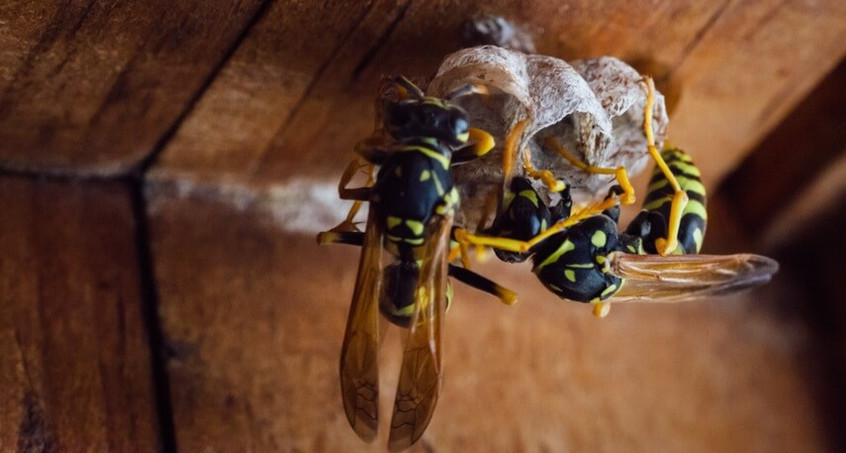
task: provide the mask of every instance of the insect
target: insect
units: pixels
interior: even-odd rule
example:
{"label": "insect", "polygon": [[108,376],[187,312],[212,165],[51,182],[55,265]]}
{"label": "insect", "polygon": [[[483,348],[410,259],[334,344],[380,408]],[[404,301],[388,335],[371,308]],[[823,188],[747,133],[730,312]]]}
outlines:
{"label": "insect", "polygon": [[[448,275],[500,298],[508,304],[517,300],[513,293],[470,271],[448,263],[453,216],[458,197],[451,178],[450,166],[482,156],[493,147],[493,139],[484,131],[470,128],[466,113],[450,102],[455,98],[484,90],[482,86],[467,85],[441,98],[428,97],[410,81],[401,77],[394,80],[400,100],[383,99],[378,110],[383,129],[359,144],[355,151],[371,166],[379,166],[378,173],[363,187],[352,189],[346,188],[360,166],[354,160],[343,174],[339,187],[340,198],[357,201],[342,225],[318,235],[318,242],[361,245],[362,249],[340,362],[341,389],[346,416],[355,431],[363,440],[370,441],[376,437],[378,421],[378,354],[380,333],[379,312],[391,323],[408,329],[389,435],[389,448],[398,449],[408,447],[422,435],[431,418],[437,401],[442,378],[441,326],[449,297]],[[365,232],[357,231],[352,221],[362,202],[370,203]],[[390,262],[382,266],[383,250]]]}
{"label": "insect", "polygon": [[[648,118],[644,124],[650,154],[657,155],[656,164],[642,211],[622,234],[618,232],[620,198],[633,201],[630,187],[614,186],[602,202],[571,215],[568,209],[547,209],[527,178],[513,178],[510,190],[490,232],[499,237],[473,235],[463,230],[456,231],[456,237],[471,244],[489,246],[499,251],[500,258],[532,259],[533,271],[545,287],[561,298],[594,304],[594,314],[605,317],[610,307],[605,301],[681,301],[712,295],[722,295],[766,282],[778,268],[777,262],[763,256],[744,254],[722,256],[697,254],[702,246],[707,218],[705,189],[699,178],[699,171],[686,153],[676,148],[668,148],[659,154],[655,147]],[[539,177],[539,171],[529,168],[527,174]],[[587,171],[597,170],[582,164]],[[654,89],[649,82],[649,95]],[[624,185],[628,183],[627,178],[621,178]],[[611,169],[599,169],[608,173]]]}

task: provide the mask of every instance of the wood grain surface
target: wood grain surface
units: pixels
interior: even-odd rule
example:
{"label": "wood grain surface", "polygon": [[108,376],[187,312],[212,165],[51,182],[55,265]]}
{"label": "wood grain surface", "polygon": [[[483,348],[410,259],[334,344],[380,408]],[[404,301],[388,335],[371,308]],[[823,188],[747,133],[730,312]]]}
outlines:
{"label": "wood grain surface", "polygon": [[147,156],[175,123],[215,71],[259,7],[260,0],[212,2],[186,1],[100,2],[96,1],[40,2],[13,0],[0,3],[0,168],[38,172],[106,175],[126,171]]}
{"label": "wood grain surface", "polygon": [[676,106],[671,125],[671,137],[699,160],[707,184],[720,180],[846,53],[846,6],[837,0],[772,2],[661,2],[648,9],[641,4],[611,1],[556,4],[538,1],[484,4],[444,2],[434,6],[425,2],[375,1],[359,7],[358,3],[340,2],[319,10],[301,4],[275,3],[254,27],[166,149],[152,177],[204,181],[222,178],[229,182],[262,186],[300,175],[336,175],[357,140],[372,130],[372,96],[382,75],[402,73],[421,79],[432,75],[443,55],[460,47],[458,32],[462,21],[482,11],[499,14],[529,27],[537,36],[538,51],[569,59],[605,55],[618,56],[654,75]]}
{"label": "wood grain surface", "polygon": [[143,322],[141,294],[129,194],[124,184],[113,183],[78,185],[2,177],[0,181],[0,338],[0,451],[41,452],[66,451],[155,451],[160,445],[146,329]]}
{"label": "wood grain surface", "polygon": [[[490,297],[456,284],[456,300],[448,314],[445,337],[445,379],[442,397],[432,423],[415,451],[825,451],[806,372],[813,353],[804,323],[779,312],[780,301],[795,294],[783,283],[745,296],[680,305],[614,306],[608,319],[596,320],[584,304],[560,302],[543,289],[526,267],[492,263],[479,269],[522,294],[517,306],[509,308]],[[155,191],[150,195],[151,230],[164,333],[172,355],[168,362],[177,439],[181,451],[383,451],[386,445],[385,424],[377,442],[369,446],[358,439],[347,423],[341,405],[338,378],[338,358],[358,260],[358,249],[346,246],[317,246],[312,236],[287,234],[268,216],[250,207],[237,208],[204,199],[180,199]],[[383,413],[387,413],[396,381],[400,347],[395,331],[383,344]]]}

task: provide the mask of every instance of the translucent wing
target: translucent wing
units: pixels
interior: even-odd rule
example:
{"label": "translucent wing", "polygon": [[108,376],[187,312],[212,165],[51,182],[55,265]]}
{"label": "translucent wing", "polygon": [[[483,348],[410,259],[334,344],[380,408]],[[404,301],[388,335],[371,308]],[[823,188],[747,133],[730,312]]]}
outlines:
{"label": "translucent wing", "polygon": [[635,255],[616,252],[609,256],[612,275],[627,279],[625,285],[610,301],[615,302],[678,302],[706,297],[726,295],[767,283],[778,269],[778,262],[766,257],[752,254],[718,255],[673,255],[669,256],[649,255]]}
{"label": "translucent wing", "polygon": [[392,419],[389,446],[392,451],[406,448],[418,440],[428,426],[438,398],[442,375],[442,357],[440,340],[441,324],[446,304],[447,259],[450,227],[453,220],[449,215],[438,219],[431,227],[435,231],[427,238],[420,275],[415,294],[415,312],[405,348]]}
{"label": "translucent wing", "polygon": [[379,334],[378,323],[379,315],[378,304],[381,281],[382,228],[371,209],[369,214],[353,297],[347,324],[341,356],[340,367],[341,388],[345,412],[353,429],[364,441],[372,441],[376,437],[378,422],[378,356]]}

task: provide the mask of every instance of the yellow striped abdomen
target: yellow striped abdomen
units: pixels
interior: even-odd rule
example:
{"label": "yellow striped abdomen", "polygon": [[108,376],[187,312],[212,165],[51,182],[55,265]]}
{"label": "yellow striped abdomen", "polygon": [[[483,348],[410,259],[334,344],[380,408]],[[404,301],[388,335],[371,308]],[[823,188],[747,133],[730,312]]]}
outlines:
{"label": "yellow striped abdomen", "polygon": [[[699,171],[688,154],[677,148],[664,149],[661,154],[680,186],[687,194],[689,201],[682,213],[678,237],[679,245],[673,254],[695,254],[701,250],[707,223],[706,190],[701,181]],[[656,165],[653,171],[641,213],[634,219],[625,232],[643,238],[643,245],[646,253],[657,253],[654,241],[667,235],[670,212],[674,191],[672,185]]]}

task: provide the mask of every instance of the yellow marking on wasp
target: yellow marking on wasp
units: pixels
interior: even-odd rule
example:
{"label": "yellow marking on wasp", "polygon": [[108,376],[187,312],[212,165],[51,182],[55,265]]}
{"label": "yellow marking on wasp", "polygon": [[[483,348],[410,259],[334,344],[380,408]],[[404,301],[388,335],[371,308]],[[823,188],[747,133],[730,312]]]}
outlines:
{"label": "yellow marking on wasp", "polygon": [[445,108],[447,105],[442,99],[434,97],[425,97],[422,103],[422,104],[427,105],[433,105],[439,107]]}
{"label": "yellow marking on wasp", "polygon": [[601,255],[597,255],[595,259],[597,263],[601,265],[605,263],[607,259],[605,256]]}
{"label": "yellow marking on wasp", "polygon": [[445,193],[442,183],[439,178],[437,174],[432,174],[434,183],[436,187],[437,192],[440,197],[443,197]]}
{"label": "yellow marking on wasp", "polygon": [[450,159],[434,150],[426,147],[420,146],[407,146],[402,148],[402,151],[415,151],[420,152],[429,157],[436,160],[441,164],[444,169],[448,169],[450,164]]}
{"label": "yellow marking on wasp", "polygon": [[707,220],[707,211],[705,207],[699,200],[691,199],[683,211],[683,215],[691,213],[700,217],[703,219]]}
{"label": "yellow marking on wasp", "polygon": [[543,231],[547,229],[548,227],[547,221],[546,219],[542,219],[541,224],[541,231]]}
{"label": "yellow marking on wasp", "polygon": [[402,219],[398,217],[392,216],[388,216],[386,220],[388,228],[391,229],[402,223]]}
{"label": "yellow marking on wasp", "polygon": [[393,314],[397,316],[404,317],[408,317],[413,315],[414,313],[415,304],[413,303],[412,303],[398,310],[393,310]]}
{"label": "yellow marking on wasp", "polygon": [[574,271],[570,269],[566,269],[564,272],[565,277],[570,281],[574,283],[576,282],[575,272]]}
{"label": "yellow marking on wasp", "polygon": [[607,236],[605,232],[601,230],[596,230],[591,238],[591,242],[594,246],[598,247],[602,247],[606,245],[607,241]]}
{"label": "yellow marking on wasp", "polygon": [[575,249],[575,246],[568,238],[561,246],[539,265],[538,265],[537,269],[539,270],[552,263],[556,262],[560,257],[566,253]]}
{"label": "yellow marking on wasp", "polygon": [[606,298],[617,291],[618,289],[617,285],[616,284],[612,284],[609,286],[604,290],[602,292],[600,296],[602,298]]}
{"label": "yellow marking on wasp", "polygon": [[566,264],[566,267],[570,268],[583,269],[589,269],[594,267],[594,264],[590,263],[572,263],[570,264]]}
{"label": "yellow marking on wasp", "polygon": [[524,190],[518,193],[519,196],[524,197],[528,199],[532,202],[535,207],[538,207],[539,203],[536,192],[533,190]]}
{"label": "yellow marking on wasp", "polygon": [[[706,195],[706,190],[703,184],[699,180],[688,178],[684,176],[677,176],[676,177],[679,183],[684,190],[696,193],[702,195]],[[666,186],[670,183],[667,179],[663,178],[648,186],[647,193],[650,193]]]}
{"label": "yellow marking on wasp", "polygon": [[469,131],[458,135],[457,137],[459,141],[463,143],[466,142],[469,138]]}
{"label": "yellow marking on wasp", "polygon": [[419,221],[415,220],[406,220],[405,223],[412,231],[415,235],[419,236],[423,234],[424,228],[425,228],[423,223]]}
{"label": "yellow marking on wasp", "polygon": [[550,283],[548,286],[554,290],[558,292],[563,292],[563,289],[556,285]]}
{"label": "yellow marking on wasp", "polygon": [[431,171],[429,170],[423,170],[420,174],[419,181],[422,182],[429,180],[431,177]]}
{"label": "yellow marking on wasp", "polygon": [[[689,199],[685,208],[682,212],[682,216],[691,213],[707,220],[707,211],[704,205],[699,200],[693,199]],[[672,202],[672,197],[666,196],[655,200],[643,206],[643,209],[647,211],[654,211],[661,208],[666,204]]]}
{"label": "yellow marking on wasp", "polygon": [[691,163],[679,161],[674,161],[669,164],[670,167],[674,167],[680,171],[678,172],[686,173],[693,176],[700,177],[701,173],[697,167]]}
{"label": "yellow marking on wasp", "polygon": [[413,239],[405,239],[404,242],[405,242],[412,245],[422,245],[424,242],[424,238],[417,238]]}

